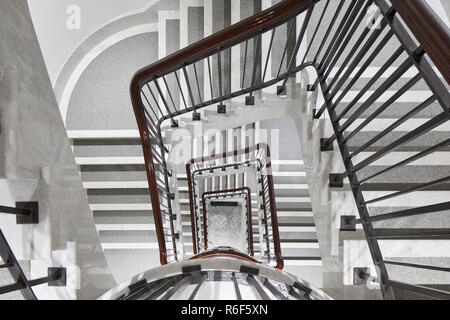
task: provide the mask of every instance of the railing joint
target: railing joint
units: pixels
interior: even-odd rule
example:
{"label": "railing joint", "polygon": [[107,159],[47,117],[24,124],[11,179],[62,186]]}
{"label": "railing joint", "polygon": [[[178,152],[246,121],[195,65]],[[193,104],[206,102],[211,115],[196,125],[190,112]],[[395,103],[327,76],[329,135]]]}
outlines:
{"label": "railing joint", "polygon": [[332,188],[342,188],[344,187],[343,178],[341,174],[330,174],[329,177],[329,187]]}
{"label": "railing joint", "polygon": [[357,267],[353,269],[353,284],[356,285],[364,285],[369,283],[371,279],[370,268],[366,267]]}
{"label": "railing joint", "polygon": [[393,19],[397,12],[397,11],[394,7],[390,7],[387,11],[386,13],[386,17],[390,19],[391,20]]}
{"label": "railing joint", "polygon": [[196,112],[195,113],[194,111],[192,120],[195,122],[201,121],[201,114]]}
{"label": "railing joint", "polygon": [[220,114],[226,114],[227,110],[227,109],[226,105],[225,105],[221,103],[221,105],[220,103],[217,107],[217,113]]}
{"label": "railing joint", "polygon": [[255,104],[255,98],[252,94],[251,96],[246,96],[245,99],[245,105],[248,106],[254,106]]}
{"label": "railing joint", "polygon": [[356,231],[356,216],[347,215],[343,215],[342,217],[341,215],[341,220],[340,231]]}
{"label": "railing joint", "polygon": [[419,62],[421,59],[425,54],[426,53],[424,48],[420,45],[414,50],[413,55],[413,57],[416,62]]}
{"label": "railing joint", "polygon": [[285,86],[277,86],[277,95],[280,96],[286,96],[287,94],[287,87]]}
{"label": "railing joint", "polygon": [[330,139],[325,138],[321,138],[320,141],[320,148],[322,152],[334,151],[334,148],[332,143],[328,144],[327,145],[327,141]]}

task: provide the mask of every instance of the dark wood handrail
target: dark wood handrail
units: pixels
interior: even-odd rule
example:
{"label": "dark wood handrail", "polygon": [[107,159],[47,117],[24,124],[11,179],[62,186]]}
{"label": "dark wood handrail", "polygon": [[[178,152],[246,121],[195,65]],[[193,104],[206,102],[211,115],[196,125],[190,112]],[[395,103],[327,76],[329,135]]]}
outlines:
{"label": "dark wood handrail", "polygon": [[400,15],[433,62],[448,83],[450,83],[450,30],[429,5],[425,0],[391,0],[392,5]]}
{"label": "dark wood handrail", "polygon": [[203,204],[204,238],[205,245],[205,250],[207,250],[207,217],[206,198],[213,195],[230,194],[247,194],[247,206],[248,210],[247,212],[248,218],[249,244],[250,254],[253,258],[254,254],[253,238],[252,217],[252,210],[251,193],[251,189],[248,187],[241,187],[243,188],[238,188],[225,190],[213,191],[203,193],[202,198]]}

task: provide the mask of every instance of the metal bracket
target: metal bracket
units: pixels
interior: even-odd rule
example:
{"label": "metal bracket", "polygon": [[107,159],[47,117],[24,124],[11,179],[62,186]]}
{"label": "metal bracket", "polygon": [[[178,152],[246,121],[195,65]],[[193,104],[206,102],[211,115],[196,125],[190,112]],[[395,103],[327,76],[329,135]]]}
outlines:
{"label": "metal bracket", "polygon": [[16,202],[16,208],[19,209],[23,209],[27,210],[31,213],[30,214],[26,216],[18,215],[16,218],[16,223],[19,225],[34,224],[38,224],[39,222],[39,207],[38,202]]}
{"label": "metal bracket", "polygon": [[57,280],[50,281],[48,282],[48,286],[53,287],[64,287],[66,286],[67,278],[67,272],[66,268],[65,268],[52,267],[48,268],[48,276],[51,277],[55,276],[58,277]]}
{"label": "metal bracket", "polygon": [[277,95],[280,96],[286,96],[287,94],[287,87],[285,86],[277,86]]}
{"label": "metal bracket", "polygon": [[353,284],[356,285],[364,285],[369,283],[372,277],[371,278],[370,272],[370,268],[364,267],[353,268]]}
{"label": "metal bracket", "polygon": [[254,106],[255,104],[255,97],[253,96],[246,96],[245,99],[245,105],[248,106]]}
{"label": "metal bracket", "polygon": [[217,113],[220,114],[226,114],[226,110],[227,111],[226,105],[221,104],[217,106]]}
{"label": "metal bracket", "polygon": [[196,112],[194,112],[193,115],[193,121],[201,121],[201,114]]}
{"label": "metal bracket", "polygon": [[356,231],[356,216],[349,216],[345,215],[347,216],[341,216],[341,223],[340,230],[343,231]]}
{"label": "metal bracket", "polygon": [[329,177],[329,187],[332,188],[343,188],[344,185],[342,175],[340,174],[330,174]]}
{"label": "metal bracket", "polygon": [[326,142],[329,140],[326,138],[321,138],[320,141],[320,147],[322,152],[332,151],[334,150],[333,145],[334,144],[326,145]]}

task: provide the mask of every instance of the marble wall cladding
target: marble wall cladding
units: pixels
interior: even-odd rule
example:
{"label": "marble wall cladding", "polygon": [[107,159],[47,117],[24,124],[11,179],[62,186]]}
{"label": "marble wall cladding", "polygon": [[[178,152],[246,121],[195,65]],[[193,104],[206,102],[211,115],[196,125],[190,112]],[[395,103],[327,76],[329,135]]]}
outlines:
{"label": "marble wall cladding", "polygon": [[[450,241],[446,240],[402,240],[392,241],[380,240],[379,245],[382,253],[385,260],[426,265],[431,265],[444,267],[448,266],[449,260],[447,253],[450,251]],[[343,259],[344,269],[343,279],[344,285],[353,285],[353,269],[357,267],[369,267],[371,275],[376,276],[378,271],[374,266],[366,240],[344,240],[344,255]],[[450,275],[444,272],[424,270],[399,266],[387,265],[389,276],[392,280],[416,284],[450,284]]]}
{"label": "marble wall cladding", "polygon": [[81,181],[70,145],[29,15],[26,0],[8,0],[2,2],[0,13],[0,54],[2,67],[5,71],[0,86],[0,109],[2,120],[2,129],[0,137],[2,141],[2,175],[0,182],[0,204],[14,207],[16,201],[39,201],[40,224],[31,226],[16,226],[14,216],[0,216],[0,226],[20,260],[47,261],[31,270],[32,274],[46,271],[46,266],[54,264],[55,251],[67,252],[67,242],[75,243],[76,263],[80,270],[80,285],[75,294],[58,296],[62,298],[94,299],[115,285],[103,254],[85,192],[82,187]]}

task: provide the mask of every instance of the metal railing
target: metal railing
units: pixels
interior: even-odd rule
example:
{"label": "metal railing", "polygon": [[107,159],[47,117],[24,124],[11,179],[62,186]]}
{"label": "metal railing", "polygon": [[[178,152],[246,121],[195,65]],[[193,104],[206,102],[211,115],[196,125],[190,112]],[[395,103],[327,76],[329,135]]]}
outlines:
{"label": "metal railing", "polygon": [[196,182],[196,176],[201,175],[205,172],[214,174],[214,172],[225,172],[229,168],[236,170],[243,167],[254,167],[258,188],[255,192],[261,201],[260,211],[258,224],[262,226],[262,232],[260,235],[260,245],[261,255],[265,257],[265,262],[268,264],[275,263],[276,268],[283,269],[284,265],[281,250],[276,209],[275,196],[273,181],[270,147],[266,143],[261,143],[254,146],[239,150],[232,151],[194,159],[190,160],[186,165],[186,170],[188,183],[191,217],[191,225],[194,255],[199,252],[201,236],[199,234],[200,228],[200,220],[198,192],[198,186]]}
{"label": "metal railing", "polygon": [[[449,83],[450,57],[450,32],[424,0],[401,1],[371,0],[285,0],[273,7],[169,56],[139,71],[131,82],[131,98],[141,137],[162,263],[167,263],[166,243],[162,230],[162,217],[172,215],[171,193],[166,160],[168,150],[163,141],[162,134],[168,124],[175,128],[179,125],[178,116],[194,113],[194,120],[201,120],[198,110],[218,103],[223,112],[223,103],[230,99],[255,92],[278,84],[277,93],[284,94],[289,78],[308,67],[315,68],[317,79],[310,89],[321,89],[325,102],[315,113],[316,120],[327,112],[335,135],[322,141],[322,151],[330,150],[337,141],[345,166],[345,172],[332,176],[338,183],[348,179],[374,264],[378,267],[381,288],[385,299],[394,299],[394,287],[438,298],[449,298],[450,294],[436,289],[410,284],[403,284],[390,279],[378,241],[384,238],[374,228],[373,219],[397,219],[402,217],[449,210],[450,202],[389,213],[376,218],[370,213],[369,205],[415,191],[438,186],[450,180],[450,176],[442,176],[432,181],[421,183],[380,198],[366,200],[362,190],[369,181],[449,146],[450,138],[439,141],[406,159],[368,176],[362,174],[364,169],[403,146],[425,135],[449,120],[450,95],[445,80]],[[432,93],[411,110],[398,110],[398,120],[352,152],[348,143],[361,132],[404,94],[420,83]],[[230,77],[225,75],[224,59],[232,48],[244,49],[244,65],[236,71],[242,80],[239,89],[229,85]],[[436,105],[434,117],[399,138],[391,134],[408,120]],[[377,107],[376,103],[407,73],[415,74],[408,83],[402,84]],[[368,82],[361,81],[362,74],[378,60],[384,59]],[[388,136],[392,140],[364,159],[360,154],[374,149],[375,143]],[[373,4],[381,15],[379,23],[374,26],[372,22],[377,16],[366,19]],[[351,90],[358,92],[348,104],[343,102]],[[311,39],[305,39],[307,28],[313,29]],[[312,25],[311,16],[318,12],[319,18]],[[428,236],[439,237],[448,235],[431,232]],[[415,236],[400,234],[394,237],[400,239]],[[360,124],[357,120],[364,114],[369,114]],[[270,46],[263,46],[263,40],[268,40]],[[248,54],[250,45],[254,48],[252,55]],[[323,19],[328,13],[332,19]],[[320,28],[325,28],[325,32],[318,32]]]}

